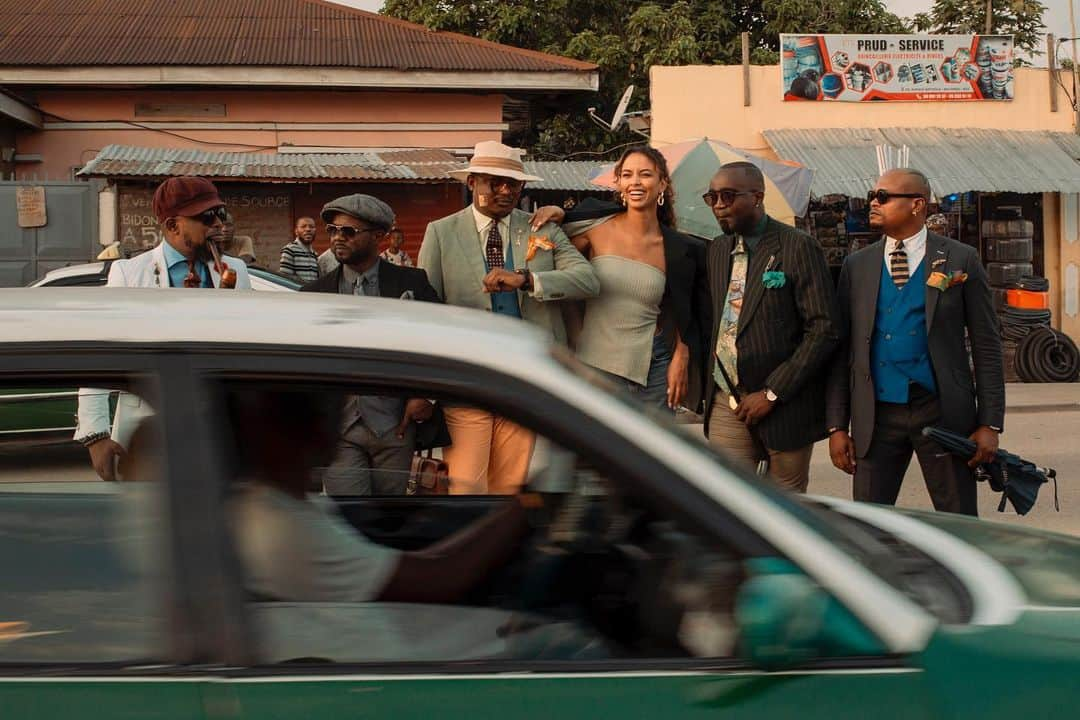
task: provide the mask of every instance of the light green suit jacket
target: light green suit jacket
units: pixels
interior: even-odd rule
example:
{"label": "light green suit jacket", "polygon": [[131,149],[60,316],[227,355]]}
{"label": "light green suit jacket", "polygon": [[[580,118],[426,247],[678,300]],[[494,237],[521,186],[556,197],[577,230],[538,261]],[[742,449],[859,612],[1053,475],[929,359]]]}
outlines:
{"label": "light green suit jacket", "polygon": [[[548,329],[556,341],[566,344],[566,330],[559,302],[550,301],[581,300],[596,296],[600,289],[599,282],[590,264],[573,245],[557,225],[549,222],[537,231],[531,230],[528,213],[515,209],[510,216],[510,236],[515,270],[526,268],[533,274],[541,291],[537,296],[522,292],[518,292],[519,306],[524,319]],[[473,212],[470,206],[428,225],[418,256],[418,266],[426,271],[429,281],[441,298],[448,304],[491,311],[491,296],[483,290],[482,281],[486,273],[485,262]],[[550,250],[538,249],[531,261],[526,261],[530,236],[542,236],[555,246]]]}

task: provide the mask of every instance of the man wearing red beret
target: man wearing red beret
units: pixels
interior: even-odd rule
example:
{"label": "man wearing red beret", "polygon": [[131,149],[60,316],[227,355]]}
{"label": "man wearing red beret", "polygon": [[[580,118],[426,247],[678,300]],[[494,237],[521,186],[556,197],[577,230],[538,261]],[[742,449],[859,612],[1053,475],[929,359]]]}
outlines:
{"label": "man wearing red beret", "polygon": [[[237,289],[252,289],[245,262],[237,258],[222,255],[217,263],[209,243],[220,242],[227,211],[212,181],[199,177],[174,177],[166,180],[156,190],[153,199],[153,209],[164,239],[153,249],[128,260],[117,260],[111,266],[107,283],[108,287],[211,288],[233,286]],[[153,411],[141,399],[128,393],[121,393],[110,431],[109,412],[109,390],[82,387],[79,392],[78,422],[74,438],[88,448],[94,469],[103,480],[115,479],[115,459],[122,455],[138,423]]]}

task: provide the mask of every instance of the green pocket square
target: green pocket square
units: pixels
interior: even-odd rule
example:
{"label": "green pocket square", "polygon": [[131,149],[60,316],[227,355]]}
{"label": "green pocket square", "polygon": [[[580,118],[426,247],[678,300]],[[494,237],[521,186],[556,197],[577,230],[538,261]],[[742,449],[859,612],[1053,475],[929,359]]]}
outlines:
{"label": "green pocket square", "polygon": [[786,283],[786,275],[781,271],[767,271],[763,273],[762,280],[765,287],[771,289],[782,288]]}

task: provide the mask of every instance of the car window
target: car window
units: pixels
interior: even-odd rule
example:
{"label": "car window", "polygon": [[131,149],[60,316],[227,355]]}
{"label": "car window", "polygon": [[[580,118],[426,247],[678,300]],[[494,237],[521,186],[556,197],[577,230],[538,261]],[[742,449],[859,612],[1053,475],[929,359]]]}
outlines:
{"label": "car window", "polygon": [[[0,665],[143,662],[161,658],[160,627],[155,601],[160,569],[163,520],[159,478],[165,452],[156,435],[143,378],[131,378],[129,384],[90,388],[91,383],[76,377],[20,380],[9,378],[0,388],[0,569]],[[106,482],[93,470],[87,448],[72,439],[81,396],[101,413],[104,437],[116,437],[114,418],[127,423],[122,438],[125,450],[115,467],[117,480]]]}
{"label": "car window", "polygon": [[[426,486],[413,439],[385,473],[380,464],[410,431],[388,421],[400,417],[410,394],[385,387],[375,396],[346,385],[231,380],[213,383],[223,422],[212,432],[221,442],[230,476],[227,514],[263,663],[310,661],[330,663],[576,660],[731,656],[735,650],[734,597],[744,578],[743,557],[724,541],[696,533],[676,515],[637,495],[614,468],[594,466],[579,449],[559,445],[516,416],[512,420],[470,398],[433,396],[437,412],[423,422],[447,422],[453,443],[433,449],[430,472],[448,475],[448,494],[442,494],[441,478]],[[478,477],[476,457],[487,467],[487,477]],[[342,476],[352,485],[340,494]]]}

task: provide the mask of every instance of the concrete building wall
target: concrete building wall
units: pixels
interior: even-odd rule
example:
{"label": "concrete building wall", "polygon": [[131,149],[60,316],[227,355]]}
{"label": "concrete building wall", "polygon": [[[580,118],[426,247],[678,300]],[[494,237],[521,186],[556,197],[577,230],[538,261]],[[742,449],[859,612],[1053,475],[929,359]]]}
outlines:
{"label": "concrete building wall", "polygon": [[971,102],[783,102],[780,65],[750,67],[750,107],[743,106],[743,71],[741,66],[654,66],[650,72],[650,87],[652,120],[651,139],[656,146],[704,136],[722,140],[736,147],[775,158],[762,134],[765,129],[799,128],[892,127],[994,128],[1014,130],[1034,130],[1073,131],[1073,114],[1060,87],[1055,86],[1059,112],[1050,112],[1050,80],[1045,69],[1021,68],[1015,71],[1015,100],[1008,102],[975,101]]}
{"label": "concrete building wall", "polygon": [[280,146],[343,148],[375,147],[470,148],[482,140],[501,140],[503,97],[500,93],[480,94],[428,92],[422,93],[326,90],[179,90],[49,89],[36,93],[38,105],[48,113],[45,130],[18,133],[17,153],[42,155],[42,162],[18,164],[19,178],[67,179],[107,144],[228,151],[276,152]]}

